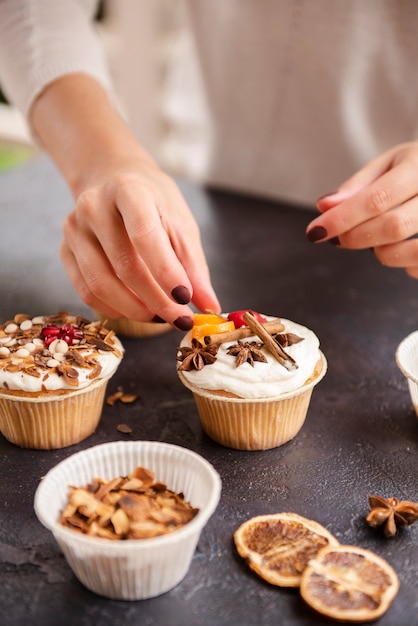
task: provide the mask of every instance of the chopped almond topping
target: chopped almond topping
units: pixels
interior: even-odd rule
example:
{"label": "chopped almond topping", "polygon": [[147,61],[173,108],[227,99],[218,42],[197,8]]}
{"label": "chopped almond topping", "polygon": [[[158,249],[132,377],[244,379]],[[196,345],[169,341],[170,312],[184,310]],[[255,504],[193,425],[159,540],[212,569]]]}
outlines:
{"label": "chopped almond topping", "polygon": [[70,487],[69,500],[60,517],[61,524],[78,532],[103,538],[120,540],[125,539],[142,539],[162,535],[172,532],[188,523],[198,513],[199,509],[193,508],[190,503],[185,502],[183,493],[176,493],[168,489],[164,483],[154,482],[155,474],[148,469],[138,466],[128,477],[118,477],[108,481],[97,477],[84,487]]}

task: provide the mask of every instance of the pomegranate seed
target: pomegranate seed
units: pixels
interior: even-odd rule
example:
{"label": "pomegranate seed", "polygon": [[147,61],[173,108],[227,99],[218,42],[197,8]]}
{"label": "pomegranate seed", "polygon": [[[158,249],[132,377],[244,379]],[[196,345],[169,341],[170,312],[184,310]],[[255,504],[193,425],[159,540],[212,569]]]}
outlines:
{"label": "pomegranate seed", "polygon": [[74,339],[80,340],[84,337],[84,333],[80,328],[73,326],[69,324],[63,324],[61,328],[58,327],[54,324],[47,324],[41,331],[41,337],[47,347],[56,339],[60,339],[66,342],[69,346],[72,345]]}

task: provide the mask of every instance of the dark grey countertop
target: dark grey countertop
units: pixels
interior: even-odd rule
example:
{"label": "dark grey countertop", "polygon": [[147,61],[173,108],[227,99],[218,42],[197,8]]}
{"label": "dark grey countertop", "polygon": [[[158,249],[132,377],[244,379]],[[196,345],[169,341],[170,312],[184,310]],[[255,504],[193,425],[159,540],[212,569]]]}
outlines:
{"label": "dark grey countertop", "polygon": [[[179,183],[199,222],[216,289],[226,310],[250,308],[292,319],[312,328],[317,333],[328,362],[328,374],[314,391],[306,422],[296,439],[279,448],[263,452],[242,452],[221,447],[203,433],[191,393],[179,383],[175,369],[175,350],[181,336],[176,330],[152,339],[125,339],[126,357],[108,387],[109,394],[120,386],[141,396],[135,404],[105,406],[99,428],[89,439],[73,447],[55,451],[21,450],[0,437],[0,625],[5,626],[91,625],[204,626],[308,626],[330,623],[313,615],[294,590],[275,588],[256,577],[236,554],[231,536],[239,524],[251,516],[282,511],[296,512],[324,524],[341,542],[369,548],[390,562],[399,574],[401,588],[390,610],[378,622],[383,626],[411,626],[418,623],[418,522],[389,540],[365,524],[369,493],[418,501],[418,421],[411,405],[406,382],[395,364],[395,349],[404,336],[418,327],[418,283],[401,271],[381,267],[370,251],[350,252],[327,245],[311,245],[303,233],[312,215],[310,211]],[[223,488],[220,505],[203,531],[187,577],[173,590],[157,598],[138,602],[120,602],[103,599],[86,590],[75,578],[50,534],[35,518],[32,498],[40,478],[55,464],[76,451],[95,444],[128,438],[165,441],[187,447],[208,458],[222,476]],[[69,283],[58,256],[62,220],[73,204],[64,182],[44,155],[16,169],[0,174],[0,321],[19,313],[40,314],[64,310],[91,315]],[[132,435],[121,434],[116,427],[121,422],[131,425]]]}

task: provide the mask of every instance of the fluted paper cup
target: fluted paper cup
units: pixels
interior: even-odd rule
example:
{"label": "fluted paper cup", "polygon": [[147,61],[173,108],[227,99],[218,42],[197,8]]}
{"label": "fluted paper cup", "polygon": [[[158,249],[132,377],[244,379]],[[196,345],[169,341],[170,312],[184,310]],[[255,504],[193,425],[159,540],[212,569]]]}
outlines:
{"label": "fluted paper cup", "polygon": [[110,319],[95,311],[95,314],[98,320],[102,321],[106,321],[106,328],[114,331],[117,335],[134,338],[142,338],[160,335],[167,332],[172,329],[171,325],[167,323],[140,322],[126,318]]}
{"label": "fluted paper cup", "polygon": [[188,381],[179,369],[178,374],[183,384],[193,392],[203,429],[216,442],[227,447],[242,450],[266,450],[282,445],[295,437],[302,427],[305,421],[313,389],[325,375],[327,368],[327,362],[323,353],[313,377],[302,386],[291,392],[284,393],[275,397],[255,399],[246,399],[231,397],[199,388]]}
{"label": "fluted paper cup", "polygon": [[[90,590],[108,598],[122,600],[138,600],[154,597],[170,590],[182,580],[188,571],[201,531],[218,505],[221,489],[220,477],[213,467],[201,456],[185,448],[158,442],[136,441],[132,442],[114,442],[100,445],[72,455],[47,473],[36,491],[34,505],[36,514],[41,523],[53,533],[76,577]],[[109,480],[116,477],[129,475],[138,465],[155,472],[155,479],[165,483],[170,490],[184,494],[186,501],[199,510],[198,514],[182,528],[166,535],[146,539],[114,541],[85,535],[65,527],[58,522],[60,514],[67,504],[69,485],[84,486],[97,476]]]}
{"label": "fluted paper cup", "polygon": [[33,449],[57,449],[76,444],[85,439],[95,431],[101,416],[106,388],[109,378],[102,378],[95,381],[87,387],[73,391],[69,391],[62,395],[54,394],[47,396],[20,395],[12,392],[8,393],[0,392],[0,430],[4,437],[12,443],[21,447]]}
{"label": "fluted paper cup", "polygon": [[418,416],[418,331],[415,331],[403,339],[403,340],[399,345],[396,352],[396,361],[399,368],[406,378],[408,383],[408,386],[412,403],[417,416]]}

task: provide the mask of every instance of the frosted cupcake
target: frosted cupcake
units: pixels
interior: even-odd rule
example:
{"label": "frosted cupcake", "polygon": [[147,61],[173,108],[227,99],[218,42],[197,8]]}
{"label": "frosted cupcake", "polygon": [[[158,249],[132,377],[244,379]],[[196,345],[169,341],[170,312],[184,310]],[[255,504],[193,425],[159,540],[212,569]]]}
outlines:
{"label": "frosted cupcake", "polygon": [[228,447],[246,450],[261,450],[276,447],[292,439],[300,430],[305,420],[313,388],[325,375],[327,367],[326,359],[320,350],[318,338],[313,331],[304,326],[286,319],[281,319],[246,311],[238,311],[219,318],[219,326],[216,326],[216,315],[206,327],[207,316],[195,315],[195,326],[183,339],[177,353],[177,371],[182,383],[193,392],[204,430],[212,439]]}
{"label": "frosted cupcake", "polygon": [[31,317],[20,313],[0,326],[0,431],[11,442],[22,447],[38,449],[52,449],[65,447],[79,442],[93,433],[100,419],[107,383],[118,367],[123,356],[123,347],[113,331],[109,330],[100,322],[92,322],[85,318],[62,312],[55,315]]}

